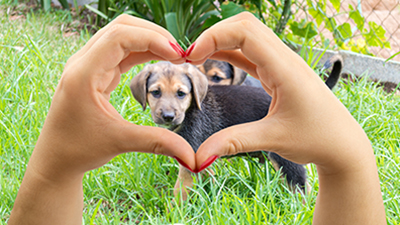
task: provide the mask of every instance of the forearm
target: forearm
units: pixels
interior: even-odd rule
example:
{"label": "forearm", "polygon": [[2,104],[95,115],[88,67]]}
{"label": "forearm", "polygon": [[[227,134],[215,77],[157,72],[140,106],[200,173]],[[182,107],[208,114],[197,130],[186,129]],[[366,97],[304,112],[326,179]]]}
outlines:
{"label": "forearm", "polygon": [[82,182],[82,176],[78,176],[70,179],[60,179],[59,183],[48,179],[33,169],[34,165],[28,165],[25,175],[16,199],[11,216],[8,222],[9,225],[18,224],[81,224],[82,222],[83,199]]}
{"label": "forearm", "polygon": [[319,190],[314,215],[313,224],[361,224],[365,225],[369,224],[373,225],[386,224],[385,211],[381,194],[378,175],[374,156],[371,152],[371,155],[361,162],[355,162],[351,171],[345,171],[332,174],[324,174],[324,168],[317,166],[319,177]]}

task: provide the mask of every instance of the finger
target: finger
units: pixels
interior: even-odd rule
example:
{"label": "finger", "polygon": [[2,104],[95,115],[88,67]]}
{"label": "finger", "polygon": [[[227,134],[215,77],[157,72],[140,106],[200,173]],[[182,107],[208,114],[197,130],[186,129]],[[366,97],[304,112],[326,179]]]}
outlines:
{"label": "finger", "polygon": [[[151,60],[167,60],[162,57],[154,55],[152,52],[148,51],[141,53],[133,52],[129,54],[126,58],[122,60],[119,66],[120,66],[120,69],[121,73],[124,73],[131,69],[133,66],[145,63],[150,61]],[[182,62],[184,61],[182,58]]]}
{"label": "finger", "polygon": [[[134,66],[137,65],[148,62],[151,60],[159,60],[168,61],[164,57],[155,55],[152,52],[149,51],[141,53],[134,52],[130,54],[125,59],[121,61],[120,66],[121,73],[124,73]],[[176,60],[171,60],[171,62],[177,64],[181,64],[185,62],[185,59],[181,58]]]}
{"label": "finger", "polygon": [[[119,16],[103,28],[96,33],[85,45],[83,48],[82,48],[67,61],[74,61],[79,58],[87,52],[98,40],[100,38],[110,29],[112,29],[113,26],[118,24],[131,26],[132,27],[137,27],[152,30],[162,35],[167,38],[167,39],[173,43],[177,43],[175,39],[167,30],[160,26],[149,21],[132,16],[124,14]],[[70,64],[68,63],[67,62],[66,66]]]}
{"label": "finger", "polygon": [[[99,67],[103,70],[107,70],[115,68],[119,63],[133,52],[152,52],[155,56],[164,58],[168,60],[176,60],[182,58],[171,46],[167,38],[154,31],[143,28],[133,27],[122,25],[115,25],[94,44],[93,46],[83,57],[87,59],[92,66],[99,68]],[[142,61],[138,58],[138,62]]]}
{"label": "finger", "polygon": [[[244,48],[246,47],[246,43],[253,37],[257,37],[261,33],[265,36],[264,32],[269,30],[269,28],[265,26],[260,27],[261,22],[256,19],[252,14],[248,13],[242,13],[228,19],[222,21],[216,24],[201,34],[194,44],[194,48],[189,50],[190,53],[187,57],[189,60],[194,61],[202,60],[210,56],[216,52],[222,50],[232,50]],[[250,34],[251,32],[257,32],[251,36]],[[257,44],[254,48],[258,48]]]}
{"label": "finger", "polygon": [[195,167],[195,153],[189,144],[180,136],[166,129],[162,128],[135,125],[123,120],[123,122],[113,128],[120,132],[114,132],[114,140],[118,140],[118,153],[131,152],[140,152],[158,154],[164,155],[176,158],[184,166],[193,171]]}
{"label": "finger", "polygon": [[235,155],[239,153],[259,151],[259,150],[270,151],[276,151],[284,148],[284,145],[289,137],[283,138],[284,130],[278,122],[272,119],[264,119],[259,121],[233,126],[220,131],[208,138],[199,148],[196,154],[196,160],[197,170],[200,171],[210,165],[210,159],[214,159],[218,157],[230,155]]}
{"label": "finger", "polygon": [[[240,20],[227,23],[222,22],[217,24],[206,31],[198,38],[187,59],[193,62],[202,61],[219,51],[224,50],[230,50],[241,49],[241,51],[248,61],[257,66],[257,75],[262,76],[260,79],[268,88],[273,90],[275,86],[282,84],[289,79],[293,78],[293,74],[297,74],[300,76],[306,76],[311,73],[313,73],[303,59],[286,46],[273,32],[273,31],[264,25],[252,15],[248,13],[242,13],[237,16]],[[285,56],[284,60],[282,59],[281,55]]]}

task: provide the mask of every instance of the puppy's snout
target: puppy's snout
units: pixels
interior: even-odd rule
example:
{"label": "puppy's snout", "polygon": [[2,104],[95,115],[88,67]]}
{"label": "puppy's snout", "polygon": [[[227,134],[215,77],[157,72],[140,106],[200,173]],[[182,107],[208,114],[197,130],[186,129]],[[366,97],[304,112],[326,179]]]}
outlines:
{"label": "puppy's snout", "polygon": [[168,122],[172,122],[173,121],[175,117],[175,113],[172,111],[163,111],[162,116],[163,120],[168,123]]}

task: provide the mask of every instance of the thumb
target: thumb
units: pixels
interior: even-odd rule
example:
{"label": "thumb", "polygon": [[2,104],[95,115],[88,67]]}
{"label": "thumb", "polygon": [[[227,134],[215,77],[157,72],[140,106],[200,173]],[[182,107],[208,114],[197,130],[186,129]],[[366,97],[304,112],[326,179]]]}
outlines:
{"label": "thumb", "polygon": [[264,151],[276,151],[276,149],[282,149],[283,138],[283,127],[277,120],[267,117],[259,121],[237,125],[221,130],[210,137],[200,146],[196,154],[196,159],[197,171],[199,172],[203,170],[213,163],[219,157],[230,155],[235,155],[239,153],[251,152],[263,150]]}
{"label": "thumb", "polygon": [[174,158],[181,164],[192,171],[195,167],[195,155],[194,151],[187,141],[178,135],[166,129],[162,128],[136,125],[125,121],[124,125],[120,127],[120,134],[118,134],[118,147],[119,153],[130,152],[138,152],[158,154],[169,156]]}

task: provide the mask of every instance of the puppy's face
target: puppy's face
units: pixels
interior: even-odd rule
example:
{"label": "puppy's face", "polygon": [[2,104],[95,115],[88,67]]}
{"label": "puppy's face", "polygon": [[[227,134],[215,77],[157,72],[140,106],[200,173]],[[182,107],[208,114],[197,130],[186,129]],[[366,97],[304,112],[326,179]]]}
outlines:
{"label": "puppy's face", "polygon": [[214,60],[206,60],[206,62],[198,67],[199,70],[204,74],[205,74],[208,80],[209,85],[231,85],[233,80],[233,71],[232,66],[225,62]]}
{"label": "puppy's face", "polygon": [[198,68],[202,73],[206,75],[209,85],[241,85],[246,78],[247,74],[246,72],[238,68],[233,66],[227,62],[215,60],[207,59],[203,64],[198,66]]}
{"label": "puppy's face", "polygon": [[185,117],[185,112],[194,101],[198,108],[201,109],[201,103],[205,96],[207,91],[207,80],[203,74],[195,67],[189,64],[175,65],[168,62],[159,62],[159,63],[148,65],[136,76],[133,79],[130,86],[132,93],[136,100],[142,105],[144,110],[146,107],[146,102],[149,105],[154,122],[160,125],[171,127],[177,126],[182,123]]}
{"label": "puppy's face", "polygon": [[152,117],[155,123],[168,126],[173,126],[181,124],[184,118],[185,112],[189,108],[192,99],[191,94],[191,83],[188,77],[181,71],[177,70],[173,71],[169,70],[162,70],[162,68],[157,68],[149,77],[147,83],[147,101],[150,108]]}

